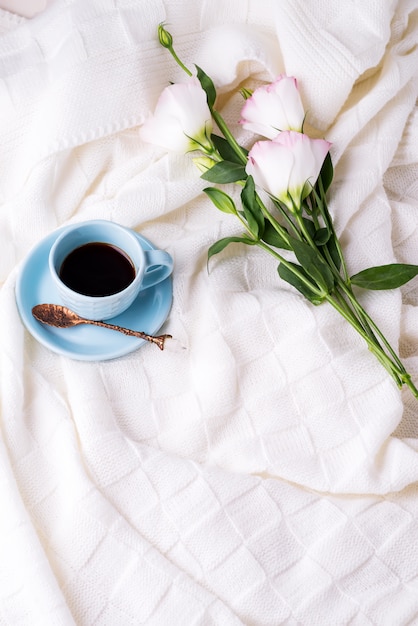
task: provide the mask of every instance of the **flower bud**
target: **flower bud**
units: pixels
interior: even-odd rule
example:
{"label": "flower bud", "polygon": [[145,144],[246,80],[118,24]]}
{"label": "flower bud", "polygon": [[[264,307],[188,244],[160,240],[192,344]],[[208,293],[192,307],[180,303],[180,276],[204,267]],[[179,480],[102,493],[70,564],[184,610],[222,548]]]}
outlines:
{"label": "flower bud", "polygon": [[170,50],[173,46],[173,39],[171,34],[164,28],[164,24],[160,23],[158,26],[158,35],[160,44],[164,47]]}
{"label": "flower bud", "polygon": [[208,196],[216,207],[217,208],[224,213],[237,215],[237,211],[234,202],[230,196],[223,191],[217,188],[210,187],[203,190]]}
{"label": "flower bud", "polygon": [[200,172],[204,174],[216,164],[215,160],[207,156],[198,156],[200,157],[196,157],[192,158],[193,163],[194,163]]}

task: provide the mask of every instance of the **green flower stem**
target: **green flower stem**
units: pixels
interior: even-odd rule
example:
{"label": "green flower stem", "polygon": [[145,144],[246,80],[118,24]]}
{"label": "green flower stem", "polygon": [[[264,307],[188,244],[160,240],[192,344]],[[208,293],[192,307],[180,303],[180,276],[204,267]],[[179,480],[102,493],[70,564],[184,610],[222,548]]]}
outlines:
{"label": "green flower stem", "polygon": [[[327,249],[325,248],[328,264],[336,279],[336,285],[333,294],[329,294],[326,298],[338,311],[356,330],[366,341],[370,348],[379,360],[392,375],[397,383],[404,378],[406,372],[402,363],[380,330],[356,299],[351,289],[342,279],[331,258]],[[303,237],[308,244],[319,253],[319,250],[308,231],[300,213],[296,213],[296,221]],[[385,352],[376,337],[375,333],[377,334],[389,353],[390,357]],[[344,298],[344,294],[348,298],[349,304]],[[343,257],[341,249],[339,255]]]}
{"label": "green flower stem", "polygon": [[320,205],[319,209],[326,223],[327,228],[329,229],[334,239],[337,251],[341,264],[344,281],[348,284],[350,283],[350,279],[343,252],[338,238],[335,231],[333,222],[330,214],[328,208],[326,200],[326,196],[321,178],[319,178],[320,197],[315,193],[315,198]]}
{"label": "green flower stem", "polygon": [[338,254],[341,264],[343,275],[344,280],[346,284],[350,284],[350,280],[345,260],[343,252],[338,238],[335,232],[333,224],[331,218],[327,224],[327,226],[331,231]]}
{"label": "green flower stem", "polygon": [[[357,312],[360,316],[360,321],[366,333],[369,335],[370,339],[377,343],[378,341],[374,333],[367,320],[363,315],[364,311],[361,307],[357,308],[358,303],[354,295],[348,282],[343,279],[330,254],[328,249],[325,245],[322,249],[324,257],[328,264],[328,265],[334,276],[336,283],[335,291],[340,290],[345,294],[349,301],[351,301],[351,295],[354,299]],[[340,300],[344,301],[344,302],[348,308],[347,300],[346,302],[343,295],[340,295]]]}
{"label": "green flower stem", "polygon": [[411,376],[406,370],[402,378],[402,382],[409,388],[414,396],[414,397],[418,398],[418,390],[414,384],[412,380]]}
{"label": "green flower stem", "polygon": [[344,290],[346,294],[352,305],[361,316],[366,320],[368,324],[379,337],[382,342],[389,353],[400,369],[404,370],[404,366],[396,353],[393,349],[388,341],[374,321],[360,304],[353,293],[351,287],[347,287],[347,285],[344,285]]}
{"label": "green flower stem", "polygon": [[[354,310],[353,314],[355,318],[361,325],[364,331],[375,344],[379,345],[378,341],[370,325],[371,320],[366,317],[364,309],[359,304],[352,292],[351,288],[347,283],[350,279],[343,280],[339,271],[336,267],[327,248],[324,246],[324,255],[329,267],[333,274],[339,288],[344,292],[351,304]],[[317,252],[321,253],[308,231],[300,213],[297,213],[296,218],[297,222],[306,242]],[[379,336],[384,339],[385,344],[389,349],[390,353],[395,359],[398,364],[402,366],[396,355],[382,335],[379,330]],[[341,306],[344,301],[344,307],[348,310],[352,311],[338,290],[338,299]],[[345,262],[341,248],[338,251],[345,276],[346,275]],[[327,226],[333,231],[332,223],[330,222]],[[333,240],[337,241],[336,235]]]}
{"label": "green flower stem", "polygon": [[281,226],[281,225],[268,210],[258,194],[256,194],[256,200],[259,207],[263,215],[270,223],[276,231],[283,239],[287,244],[290,248],[290,241],[288,233],[285,228]]}
{"label": "green flower stem", "polygon": [[[335,285],[332,295],[335,297],[340,306],[346,310],[347,314],[352,317],[352,319],[359,323],[361,323],[356,316],[355,312],[353,310],[344,295],[341,291],[339,285]],[[375,339],[372,334],[368,329],[363,326],[364,331],[368,334],[371,340]]]}
{"label": "green flower stem", "polygon": [[243,164],[246,165],[247,163],[247,157],[245,153],[232,134],[219,112],[212,108],[211,111],[214,120],[218,126],[219,129],[222,133]]}
{"label": "green flower stem", "polygon": [[298,270],[293,264],[287,261],[284,257],[274,250],[264,242],[260,240],[257,240],[256,243],[257,246],[266,251],[273,256],[298,278],[302,282],[304,283],[306,287],[312,291],[312,293],[316,295],[320,298],[326,298],[327,295],[321,288],[309,281],[307,277],[300,272]]}
{"label": "green flower stem", "polygon": [[277,260],[284,265],[291,271],[310,289],[318,296],[322,296],[323,292],[321,291],[315,286],[301,273],[296,268],[277,252],[267,244],[260,239],[256,239],[251,231],[248,226],[247,223],[239,213],[237,213],[236,216],[239,220],[249,235],[253,240],[256,245],[273,256]]}
{"label": "green flower stem", "polygon": [[[329,267],[333,274],[336,282],[336,286],[334,290],[338,296],[338,305],[345,309],[346,313],[350,316],[352,320],[356,320],[356,328],[359,323],[363,330],[370,340],[375,342],[378,346],[376,338],[370,328],[368,323],[362,323],[362,319],[359,319],[356,313],[360,313],[361,318],[363,318],[363,309],[359,310],[359,306],[353,295],[349,296],[349,291],[340,274],[334,264],[327,248],[325,248],[325,257]],[[301,213],[296,213],[296,220],[305,241],[319,254],[321,253],[307,229],[304,221],[303,221]],[[347,296],[354,309],[354,312],[345,300],[340,290],[342,290]],[[336,288],[338,284],[339,289]]]}
{"label": "green flower stem", "polygon": [[318,252],[318,248],[307,229],[305,224],[302,218],[302,214],[297,212],[296,217],[296,221],[305,240],[312,248]]}
{"label": "green flower stem", "polygon": [[[324,250],[327,262],[336,279],[338,286],[342,290],[356,312],[360,316],[360,320],[366,333],[369,335],[370,339],[378,343],[376,335],[379,337],[386,349],[393,359],[399,368],[404,369],[404,366],[396,353],[379,328],[363,307],[362,307],[353,293],[349,279],[345,280],[342,278],[331,257],[326,247]],[[342,264],[344,260],[344,256],[341,249],[339,254]],[[334,241],[337,241],[336,236]]]}
{"label": "green flower stem", "polygon": [[[365,338],[370,348],[373,352],[385,366],[387,370],[389,368],[384,364],[389,360],[391,365],[389,370],[392,375],[396,366],[396,375],[395,379],[399,385],[399,376],[401,377],[401,381],[405,380],[405,376],[409,377],[409,381],[405,383],[412,389],[415,396],[416,390],[400,359],[382,332],[358,301],[353,292],[349,280],[345,281],[341,276],[332,259],[327,248],[323,248],[328,265],[333,273],[336,280],[335,295],[338,295],[338,310],[342,315],[343,308],[348,315],[344,317],[348,321],[356,319],[355,329],[359,332],[359,324],[362,329],[361,335]],[[303,220],[300,224],[308,241],[313,247],[317,248],[309,235],[303,227]],[[342,264],[345,268],[345,262],[341,247],[339,253]],[[343,293],[351,305],[351,309],[341,293]],[[383,346],[379,343],[379,339],[382,342]],[[334,241],[338,241],[336,237]]]}
{"label": "green flower stem", "polygon": [[[405,384],[411,391],[416,398],[418,398],[418,390],[413,383],[410,376],[389,345],[391,355],[396,356],[394,361],[386,353],[381,346],[371,339],[358,322],[353,322],[352,316],[347,314],[345,308],[341,307],[339,303],[329,294],[325,298],[353,327],[363,338],[371,351],[392,377],[400,389]],[[388,345],[386,341],[385,339],[385,345]],[[378,335],[381,335],[380,330]]]}
{"label": "green flower stem", "polygon": [[[359,333],[366,341],[370,349],[373,353],[392,376],[399,387],[405,384],[409,387],[415,397],[418,397],[418,391],[413,383],[402,362],[378,326],[358,301],[353,292],[350,285],[346,283],[336,269],[331,259],[329,265],[337,280],[337,284],[334,290],[334,295],[343,293],[346,299],[340,294],[338,298],[337,306],[331,295],[327,299],[345,318]],[[348,301],[352,308],[352,310],[348,305]]]}
{"label": "green flower stem", "polygon": [[337,310],[339,314],[343,316],[346,320],[366,342],[371,350],[379,359],[386,369],[395,379],[395,380],[399,386],[400,377],[398,374],[397,367],[386,354],[379,345],[374,342],[365,331],[362,326],[355,317],[347,313],[346,308],[341,306],[339,302],[336,301],[332,294],[328,294],[325,298],[329,304],[330,304]]}
{"label": "green flower stem", "polygon": [[283,239],[290,248],[290,241],[288,233],[285,228],[283,228],[279,222],[275,219],[267,209],[261,200],[257,195],[257,202],[263,215],[270,223],[276,231]]}
{"label": "green flower stem", "polygon": [[183,63],[179,58],[173,48],[169,48],[169,50],[172,55],[174,59],[181,68],[182,69],[184,70],[187,75],[191,77],[193,74]]}
{"label": "green flower stem", "polygon": [[160,44],[169,51],[176,63],[180,66],[183,71],[190,76],[192,76],[192,72],[187,68],[178,56],[175,51],[173,45],[173,39],[171,34],[164,28],[164,23],[160,23],[158,27],[158,36]]}
{"label": "green flower stem", "polygon": [[288,214],[278,202],[275,202],[275,205],[284,219],[286,223],[292,231],[295,236],[298,240],[302,239],[301,235],[299,231],[289,215]]}
{"label": "green flower stem", "polygon": [[[327,249],[325,247],[325,254],[328,264],[336,279],[336,286],[333,294],[327,294],[326,299],[355,329],[365,340],[373,353],[392,376],[399,388],[405,383],[411,390],[415,397],[418,397],[418,391],[412,381],[410,376],[406,371],[400,359],[382,332],[358,301],[353,293],[349,279],[343,280],[331,258]],[[309,245],[319,252],[318,248],[307,230],[301,214],[296,214],[296,220],[301,232]],[[347,272],[344,257],[340,246],[338,244],[338,251],[345,276]],[[345,300],[341,292],[346,296],[348,302]],[[338,243],[336,235],[334,240]]]}
{"label": "green flower stem", "polygon": [[[414,396],[418,398],[418,390],[412,382],[411,378],[385,339],[385,344],[389,347],[391,355],[395,357],[393,361],[379,344],[366,331],[361,323],[347,303],[339,293],[327,294],[313,284],[291,264],[286,261],[282,256],[262,241],[258,241],[257,245],[272,255],[284,265],[315,294],[324,299],[347,321],[366,342],[370,350],[389,373],[399,388],[404,384],[408,385]],[[354,296],[352,296],[357,306],[360,307]],[[375,328],[378,330],[375,324],[370,320]]]}

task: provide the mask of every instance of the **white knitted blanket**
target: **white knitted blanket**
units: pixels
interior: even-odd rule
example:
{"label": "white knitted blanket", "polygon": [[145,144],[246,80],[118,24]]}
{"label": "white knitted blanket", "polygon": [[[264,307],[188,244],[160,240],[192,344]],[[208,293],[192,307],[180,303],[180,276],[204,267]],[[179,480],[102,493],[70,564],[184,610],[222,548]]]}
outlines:
{"label": "white knitted blanket", "polygon": [[[241,84],[253,88],[283,72],[297,77],[310,123],[331,143],[336,175],[329,202],[351,272],[393,261],[418,264],[418,0],[363,0],[357,3],[316,0],[58,0],[31,21],[0,12],[0,512],[0,624],[16,626],[138,626],[230,626],[235,625],[400,626],[418,623],[418,405],[408,390],[401,393],[356,333],[327,305],[314,307],[278,278],[275,265],[262,251],[233,244],[206,266],[207,248],[220,237],[240,233],[236,219],[216,210],[202,191],[205,184],[188,156],[168,154],[140,141],[138,128],[153,108],[161,90],[182,72],[157,41],[157,25],[164,21],[173,35],[178,53],[190,65],[196,63],[214,78],[220,97],[220,110],[242,140],[247,136],[238,126]],[[22,324],[14,289],[28,253],[62,224],[103,217],[129,226],[174,256],[173,303],[165,327],[186,349],[162,351],[148,344],[122,358],[96,362],[69,359],[38,343]],[[413,379],[418,382],[418,278],[399,290],[361,293],[362,302],[400,354]]]}

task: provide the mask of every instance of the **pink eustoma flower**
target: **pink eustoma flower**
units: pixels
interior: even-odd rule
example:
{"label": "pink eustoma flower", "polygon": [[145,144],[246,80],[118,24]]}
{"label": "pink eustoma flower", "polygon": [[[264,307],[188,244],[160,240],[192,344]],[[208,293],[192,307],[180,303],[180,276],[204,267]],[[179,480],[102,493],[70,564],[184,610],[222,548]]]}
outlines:
{"label": "pink eustoma flower", "polygon": [[273,139],[280,131],[289,130],[302,131],[305,114],[297,85],[296,78],[280,75],[273,83],[257,88],[249,99],[247,99],[242,109],[240,122],[244,128],[269,139]]}
{"label": "pink eustoma flower", "polygon": [[205,92],[202,88],[198,79],[194,77],[185,82],[172,84],[164,89],[157,103],[154,114],[146,120],[140,130],[140,136],[144,141],[158,145],[168,150],[183,153],[203,148],[211,151],[210,135],[212,131],[212,120]]}
{"label": "pink eustoma flower", "polygon": [[319,175],[322,166],[331,144],[325,140],[319,139],[313,139],[302,133],[294,131],[284,131],[271,141],[258,141],[249,152],[246,173],[253,176],[255,183],[273,197],[281,201],[292,211],[299,210],[303,199],[309,194]]}

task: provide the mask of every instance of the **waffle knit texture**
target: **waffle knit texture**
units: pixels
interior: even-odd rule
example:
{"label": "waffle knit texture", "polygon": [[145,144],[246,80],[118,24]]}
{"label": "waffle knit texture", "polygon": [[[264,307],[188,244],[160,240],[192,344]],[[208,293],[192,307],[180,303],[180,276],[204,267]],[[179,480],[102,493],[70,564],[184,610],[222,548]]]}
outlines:
{"label": "waffle knit texture", "polygon": [[[239,127],[240,85],[251,89],[284,73],[296,76],[311,127],[331,142],[335,174],[329,202],[351,275],[369,266],[393,262],[418,263],[418,10],[416,0],[342,2],[319,0],[58,0],[30,21],[0,12],[0,624],[15,626],[235,626],[241,624],[255,626],[401,626],[418,622],[418,401],[398,389],[356,333],[327,304],[315,308],[277,277],[275,263],[261,251],[233,244],[206,267],[207,248],[220,237],[240,234],[237,220],[216,210],[202,191],[205,185],[188,156],[170,154],[140,141],[139,130],[165,86],[184,77],[157,39],[157,25],[164,21],[174,37],[177,52],[187,65],[199,64],[214,80],[219,93],[219,109],[242,142],[250,136]],[[148,344],[126,357],[104,362],[81,362],[63,357],[40,345],[23,327],[15,301],[15,283],[24,259],[33,246],[62,225],[102,217],[133,228],[174,256],[173,306],[164,326],[186,349],[162,352]],[[415,382],[418,378],[418,284],[416,279],[400,290],[360,293],[361,301],[402,357]]]}

